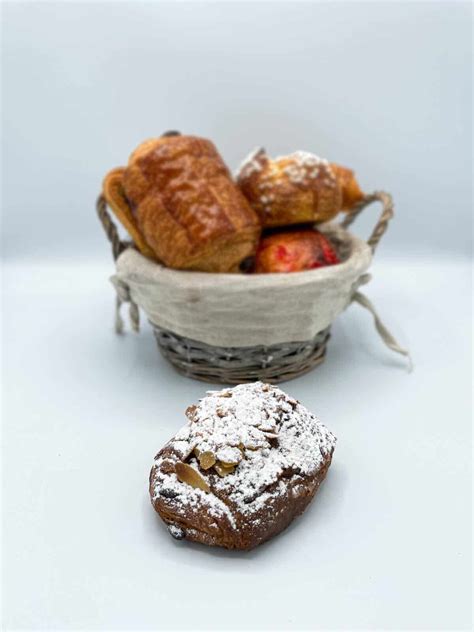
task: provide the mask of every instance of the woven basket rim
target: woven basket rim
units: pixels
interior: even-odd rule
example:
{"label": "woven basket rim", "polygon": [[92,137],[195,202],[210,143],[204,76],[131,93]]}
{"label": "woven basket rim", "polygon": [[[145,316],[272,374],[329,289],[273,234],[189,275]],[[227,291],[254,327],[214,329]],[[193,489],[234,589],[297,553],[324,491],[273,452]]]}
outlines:
{"label": "woven basket rim", "polygon": [[[117,270],[120,275],[121,263],[130,257],[141,262],[141,279],[145,271],[148,282],[155,277],[172,285],[176,281],[182,286],[196,287],[197,283],[201,288],[208,286],[231,286],[235,289],[243,288],[247,290],[257,289],[271,285],[277,287],[293,286],[329,280],[335,276],[339,277],[347,271],[352,276],[357,276],[357,271],[365,272],[371,263],[372,257],[372,251],[367,242],[335,223],[325,223],[317,226],[317,230],[350,246],[350,255],[341,263],[305,271],[286,273],[245,274],[217,273],[196,271],[178,270],[166,267],[155,261],[148,259],[133,248],[126,249],[119,256],[116,262]],[[135,277],[134,282],[139,283],[140,279]]]}

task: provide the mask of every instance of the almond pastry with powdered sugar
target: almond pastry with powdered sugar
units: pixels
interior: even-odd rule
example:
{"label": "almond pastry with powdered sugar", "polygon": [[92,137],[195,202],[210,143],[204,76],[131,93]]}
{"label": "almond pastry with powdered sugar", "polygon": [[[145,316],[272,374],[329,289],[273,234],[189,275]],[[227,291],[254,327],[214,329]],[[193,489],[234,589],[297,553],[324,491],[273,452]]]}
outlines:
{"label": "almond pastry with powdered sugar", "polygon": [[262,147],[253,151],[242,163],[236,175],[238,185],[258,215],[264,227],[284,226],[303,223],[328,221],[335,217],[341,210],[346,211],[365,198],[359,186],[352,170],[332,163],[306,151],[297,151],[287,156],[280,156],[272,160]]}
{"label": "almond pastry with powdered sugar", "polygon": [[198,405],[189,407],[186,412],[189,421],[157,454],[150,475],[150,494],[153,506],[167,525],[172,536],[230,549],[252,549],[285,529],[295,517],[306,509],[324,478],[330,465],[336,440],[333,434],[301,404],[274,386],[257,382],[218,391],[209,391]]}

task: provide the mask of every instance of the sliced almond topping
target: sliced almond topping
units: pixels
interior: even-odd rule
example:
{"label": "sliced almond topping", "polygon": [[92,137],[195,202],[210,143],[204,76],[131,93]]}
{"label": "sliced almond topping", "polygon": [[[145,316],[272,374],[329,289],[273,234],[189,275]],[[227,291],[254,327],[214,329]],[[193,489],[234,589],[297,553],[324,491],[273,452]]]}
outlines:
{"label": "sliced almond topping", "polygon": [[195,405],[191,405],[186,409],[185,414],[189,419],[193,419],[195,411],[197,410],[197,406]]}
{"label": "sliced almond topping", "polygon": [[265,437],[268,439],[277,439],[279,435],[275,433],[269,432],[264,432]]}
{"label": "sliced almond topping", "polygon": [[218,450],[216,454],[217,459],[226,467],[236,465],[242,460],[242,454],[238,447],[232,447],[226,446]]}
{"label": "sliced almond topping", "polygon": [[184,442],[176,442],[175,444],[175,448],[178,448],[177,452],[180,458],[184,461],[186,461],[192,453],[195,448],[193,443],[187,443],[183,441]]}
{"label": "sliced almond topping", "polygon": [[224,466],[224,465],[220,463],[216,463],[214,467],[219,476],[223,477],[234,472],[235,468],[235,466]]}
{"label": "sliced almond topping", "polygon": [[206,492],[210,492],[210,487],[204,479],[199,473],[196,469],[187,464],[182,462],[178,462],[175,466],[175,471],[179,480],[184,483],[186,483],[195,488],[198,488]]}
{"label": "sliced almond topping", "polygon": [[216,458],[214,454],[210,451],[201,452],[198,456],[199,463],[201,467],[205,470],[206,470],[212,467],[216,462]]}
{"label": "sliced almond topping", "polygon": [[275,432],[277,429],[275,425],[271,423],[265,423],[265,422],[261,424],[258,427],[259,430],[265,433],[268,432]]}
{"label": "sliced almond topping", "polygon": [[238,448],[240,451],[243,459],[244,457],[245,459],[245,451],[246,449],[243,443],[239,443]]}
{"label": "sliced almond topping", "polygon": [[160,469],[163,473],[168,474],[172,473],[174,470],[174,465],[173,461],[169,459],[165,459],[161,464]]}
{"label": "sliced almond topping", "polygon": [[262,447],[262,446],[255,443],[251,443],[249,442],[244,446],[245,450],[255,451],[259,451]]}

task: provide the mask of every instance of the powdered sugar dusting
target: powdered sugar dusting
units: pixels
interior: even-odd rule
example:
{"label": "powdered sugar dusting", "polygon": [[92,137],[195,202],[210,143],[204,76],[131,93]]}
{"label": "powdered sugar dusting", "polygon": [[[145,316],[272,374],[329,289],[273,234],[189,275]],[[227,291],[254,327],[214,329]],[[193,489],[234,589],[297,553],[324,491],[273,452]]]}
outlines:
{"label": "powdered sugar dusting", "polygon": [[236,171],[235,176],[238,179],[242,177],[248,177],[253,173],[258,172],[262,170],[262,162],[261,158],[265,157],[265,152],[263,148],[257,147],[249,153],[244,159],[239,166]]}
{"label": "powdered sugar dusting", "polygon": [[294,184],[307,184],[311,180],[321,178],[325,186],[332,187],[336,186],[336,179],[328,161],[312,153],[304,151],[297,151],[287,156],[278,156],[274,161],[278,163],[280,161],[290,163],[283,167],[283,171],[290,181]]}
{"label": "powdered sugar dusting", "polygon": [[189,413],[190,421],[177,434],[170,444],[177,459],[186,458],[189,465],[199,470],[199,461],[195,455],[209,450],[222,462],[236,465],[233,472],[221,478],[213,469],[199,471],[211,488],[211,494],[178,481],[171,462],[168,468],[164,467],[164,456],[158,456],[155,462],[158,473],[154,480],[154,493],[173,500],[173,510],[179,514],[180,507],[204,505],[212,516],[226,516],[235,527],[234,511],[258,521],[256,514],[272,497],[286,494],[291,480],[293,495],[298,488],[297,482],[317,472],[326,463],[334,448],[336,438],[318,419],[303,406],[276,387],[258,382],[219,391],[209,391],[196,407],[191,407]]}
{"label": "powdered sugar dusting", "polygon": [[269,159],[264,149],[255,148],[242,162],[236,173],[236,178],[243,184],[250,184],[253,191],[252,195],[259,207],[259,211],[271,216],[275,211],[275,205],[280,197],[279,187],[284,187],[285,195],[289,194],[286,188],[288,183],[304,190],[317,190],[319,196],[323,190],[332,196],[338,188],[338,181],[331,165],[327,160],[307,151],[300,150],[287,155],[277,156],[274,160]]}
{"label": "powdered sugar dusting", "polygon": [[[228,506],[214,494],[208,493],[184,483],[180,482],[174,472],[168,473],[160,473],[156,479],[153,500],[159,494],[164,498],[168,499],[173,501],[174,510],[178,516],[181,515],[184,519],[188,507],[202,509],[215,518],[226,516],[231,524],[235,528],[235,520]],[[159,458],[154,462],[158,467],[161,463]]]}

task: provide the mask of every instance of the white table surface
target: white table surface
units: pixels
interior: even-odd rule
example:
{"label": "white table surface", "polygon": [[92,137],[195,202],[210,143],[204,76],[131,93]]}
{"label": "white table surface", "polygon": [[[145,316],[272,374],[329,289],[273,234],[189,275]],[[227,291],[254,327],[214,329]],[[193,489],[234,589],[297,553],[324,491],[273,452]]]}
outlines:
{"label": "white table surface", "polygon": [[416,370],[408,375],[402,359],[385,349],[374,330],[370,315],[355,304],[335,322],[326,362],[315,371],[282,387],[319,416],[338,437],[332,468],[313,505],[282,535],[250,553],[228,552],[172,540],[154,512],[148,499],[147,478],[154,454],[184,422],[184,409],[205,393],[207,385],[181,377],[160,357],[147,324],[140,333],[116,337],[112,330],[113,291],[107,282],[113,266],[105,259],[95,265],[80,263],[11,264],[4,267],[3,484],[4,630],[13,629],[263,629],[469,629],[470,621],[471,474],[470,469],[470,333],[469,268],[468,263],[375,261],[373,281],[364,289],[393,333],[412,350]]}

